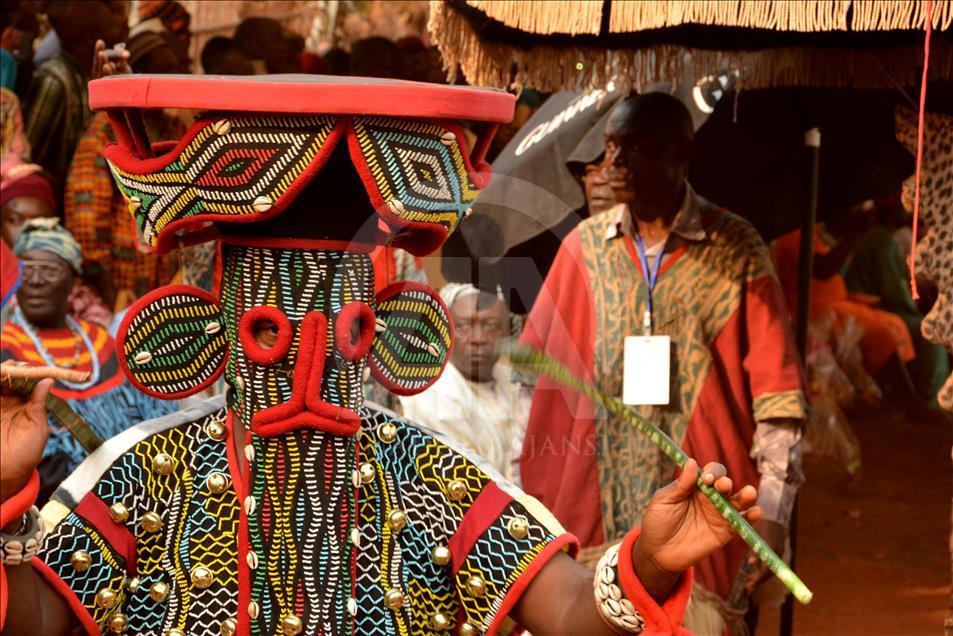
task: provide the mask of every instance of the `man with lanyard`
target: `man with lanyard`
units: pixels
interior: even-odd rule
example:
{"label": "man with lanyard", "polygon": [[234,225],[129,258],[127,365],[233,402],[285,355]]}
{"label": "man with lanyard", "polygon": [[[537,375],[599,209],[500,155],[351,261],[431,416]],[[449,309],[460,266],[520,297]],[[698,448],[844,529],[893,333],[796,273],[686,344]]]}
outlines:
{"label": "man with lanyard", "polygon": [[[781,290],[764,243],[750,223],[698,197],[686,180],[694,133],[689,112],[675,97],[654,93],[624,99],[607,122],[605,167],[617,198],[616,209],[583,221],[564,241],[529,318],[523,341],[539,347],[609,393],[629,398],[632,391],[642,415],[663,426],[690,455],[721,462],[746,483],[761,483],[759,502],[767,513],[757,529],[779,552],[783,551],[792,503],[800,481],[800,426],[807,413],[802,377]],[[631,427],[574,393],[542,378],[536,388],[526,439],[547,439],[549,446],[524,445],[520,468],[527,491],[543,501],[582,542],[581,560],[592,562],[603,548],[640,519],[652,490],[670,477],[671,467]],[[697,566],[696,597],[728,615],[724,603],[746,555],[743,545],[730,545]],[[639,380],[623,392],[623,376]],[[627,340],[638,346],[629,355]]]}

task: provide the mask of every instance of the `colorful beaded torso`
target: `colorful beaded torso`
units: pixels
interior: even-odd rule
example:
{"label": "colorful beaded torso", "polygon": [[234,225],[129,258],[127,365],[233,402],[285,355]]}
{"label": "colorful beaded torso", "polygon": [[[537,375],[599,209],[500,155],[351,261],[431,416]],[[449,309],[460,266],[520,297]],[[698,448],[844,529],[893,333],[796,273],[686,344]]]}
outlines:
{"label": "colorful beaded torso", "polygon": [[[209,635],[238,632],[239,603],[246,597],[260,606],[248,633],[266,635],[288,633],[298,619],[307,634],[417,634],[456,631],[463,621],[481,633],[498,620],[512,586],[542,551],[563,548],[569,540],[555,520],[532,499],[503,484],[496,485],[490,473],[437,438],[387,412],[365,406],[358,435],[352,439],[317,431],[293,434],[304,449],[286,473],[317,479],[309,488],[321,499],[326,488],[341,491],[345,509],[356,497],[360,511],[356,535],[336,544],[337,531],[308,537],[294,508],[283,521],[273,520],[277,533],[287,532],[287,543],[274,542],[258,558],[255,569],[241,554],[240,517],[244,513],[235,463],[229,464],[230,429],[223,399],[209,400],[184,424],[180,413],[141,425],[112,441],[63,486],[57,498],[72,507],[47,540],[43,561],[69,586],[102,630],[121,615],[129,633]],[[308,458],[356,460],[357,472],[344,478],[324,476],[321,462],[308,467]],[[90,493],[71,490],[91,478],[90,470],[102,473]],[[255,443],[256,449],[277,444],[293,446],[290,436]],[[328,516],[328,527],[347,527],[348,518]],[[352,571],[335,579],[336,559]],[[353,441],[360,443],[360,457],[353,456]],[[243,585],[243,570],[251,576]]]}

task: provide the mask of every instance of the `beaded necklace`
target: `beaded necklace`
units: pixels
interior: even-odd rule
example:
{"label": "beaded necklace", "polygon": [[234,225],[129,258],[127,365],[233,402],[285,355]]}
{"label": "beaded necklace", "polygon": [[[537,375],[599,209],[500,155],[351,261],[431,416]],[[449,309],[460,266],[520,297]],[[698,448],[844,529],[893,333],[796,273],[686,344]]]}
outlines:
{"label": "beaded necklace", "polygon": [[[70,389],[80,391],[88,389],[98,383],[100,374],[100,363],[89,337],[76,321],[69,316],[65,316],[67,326],[74,334],[78,334],[89,352],[92,365],[91,377],[88,381],[81,383],[75,383],[63,380],[57,381]],[[13,322],[22,328],[46,364],[50,366],[58,366],[53,358],[42,344],[39,337],[23,314],[19,306],[14,309]]]}

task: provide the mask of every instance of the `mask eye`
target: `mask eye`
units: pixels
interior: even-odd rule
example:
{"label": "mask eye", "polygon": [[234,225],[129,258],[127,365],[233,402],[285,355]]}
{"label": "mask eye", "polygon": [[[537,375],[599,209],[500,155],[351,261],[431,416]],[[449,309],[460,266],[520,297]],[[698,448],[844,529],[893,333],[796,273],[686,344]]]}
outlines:
{"label": "mask eye", "polygon": [[335,325],[335,337],[338,350],[345,359],[352,361],[356,361],[364,357],[369,350],[375,336],[375,317],[372,309],[365,302],[354,302],[345,306],[338,315]]}
{"label": "mask eye", "polygon": [[268,306],[259,306],[248,311],[241,319],[238,326],[239,336],[245,354],[252,361],[261,365],[271,365],[279,361],[287,355],[292,339],[292,329],[289,321],[285,315],[276,308]]}

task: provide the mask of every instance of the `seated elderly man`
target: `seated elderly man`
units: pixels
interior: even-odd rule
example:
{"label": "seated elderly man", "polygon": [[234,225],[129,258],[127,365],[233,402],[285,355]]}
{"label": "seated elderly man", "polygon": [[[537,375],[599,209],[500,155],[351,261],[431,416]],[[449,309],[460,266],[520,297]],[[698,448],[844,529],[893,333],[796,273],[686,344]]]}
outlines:
{"label": "seated elderly man", "polygon": [[513,479],[514,459],[518,459],[518,448],[514,457],[514,440],[525,424],[525,409],[520,411],[518,403],[518,385],[511,380],[512,369],[500,359],[498,344],[509,332],[509,313],[501,297],[484,292],[469,284],[450,283],[441,289],[440,295],[449,310],[454,328],[454,341],[450,361],[440,378],[428,390],[414,396],[401,396],[400,401],[405,417],[453,438],[465,448],[484,458],[507,479]]}
{"label": "seated elderly man", "polygon": [[[140,421],[171,413],[177,409],[175,403],[159,401],[138,391],[123,376],[116,354],[115,343],[103,327],[68,315],[70,293],[78,279],[82,255],[80,247],[70,232],[61,226],[56,218],[41,218],[25,221],[13,247],[13,252],[22,261],[22,282],[17,294],[17,305],[10,320],[4,325],[0,339],[0,359],[66,368],[90,373],[89,379],[79,383],[58,380],[52,392],[67,401],[101,438],[108,439]],[[65,428],[57,426],[52,430],[39,467],[41,483],[40,501],[45,501],[53,491],[88,455]]]}

